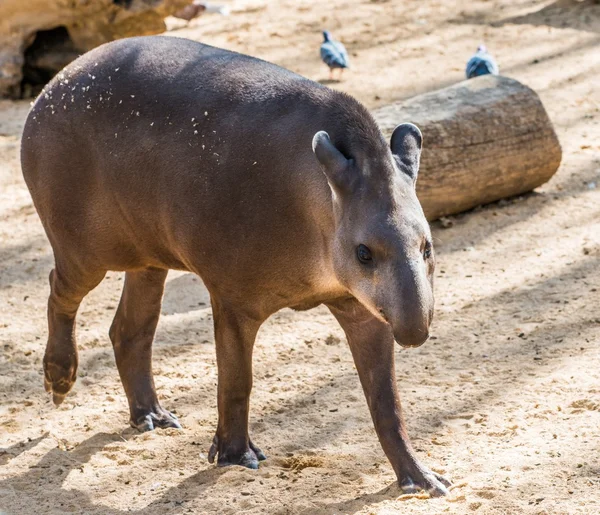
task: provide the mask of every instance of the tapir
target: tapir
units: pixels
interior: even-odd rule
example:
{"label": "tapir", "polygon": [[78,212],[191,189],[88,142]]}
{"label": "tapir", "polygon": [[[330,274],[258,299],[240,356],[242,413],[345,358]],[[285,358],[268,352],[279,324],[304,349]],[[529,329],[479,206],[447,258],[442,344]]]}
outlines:
{"label": "tapir", "polygon": [[81,300],[111,271],[125,271],[124,290],[109,332],[119,373],[129,404],[131,425],[140,430],[181,426],[176,417],[159,404],[152,375],[151,350],[168,269],[197,273],[209,291],[213,313],[218,373],[218,422],[208,461],[256,468],[265,455],[250,438],[248,430],[253,345],[261,323],[282,308],[305,310],[324,304],[333,313],[346,335],[379,439],[404,491],[428,490],[432,495],[445,495],[450,482],[419,463],[407,434],[396,385],[394,355],[395,342],[405,347],[417,347],[427,340],[434,307],[433,278],[435,261],[430,230],[415,192],[423,137],[417,127],[408,123],[397,126],[388,145],[369,111],[355,99],[265,61],[180,38],[154,36],[125,39],[103,45],[74,60],[45,87],[29,113],[22,137],[22,172],[54,253],[55,265],[49,277],[48,338],[43,364],[46,389],[58,406],[75,383],[78,361],[74,323]]}

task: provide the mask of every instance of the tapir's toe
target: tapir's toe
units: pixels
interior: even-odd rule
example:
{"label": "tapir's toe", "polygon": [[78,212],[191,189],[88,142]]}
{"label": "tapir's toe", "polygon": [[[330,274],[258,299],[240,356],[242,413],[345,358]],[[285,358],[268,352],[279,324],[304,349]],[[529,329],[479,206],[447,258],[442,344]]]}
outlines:
{"label": "tapir's toe", "polygon": [[73,386],[76,379],[76,366],[66,367],[60,365],[56,365],[52,363],[44,363],[44,385],[45,391],[52,394],[53,403],[58,406],[63,402],[66,396]]}
{"label": "tapir's toe", "polygon": [[444,486],[448,488],[452,486],[452,483],[442,475],[435,472],[432,472],[433,474],[439,482],[441,482]]}
{"label": "tapir's toe", "polygon": [[131,420],[129,425],[141,432],[151,431],[157,428],[174,428],[181,429],[182,427],[175,415],[161,408],[162,409],[154,411]]}
{"label": "tapir's toe", "polygon": [[45,377],[44,382],[44,387],[47,392],[52,394],[52,399],[54,404],[58,407],[64,400],[67,394],[70,390],[72,386],[73,382],[62,379],[52,381]]}
{"label": "tapir's toe", "polygon": [[67,396],[56,392],[53,392],[52,396],[53,404],[57,407],[61,405],[65,398]]}
{"label": "tapir's toe", "polygon": [[267,457],[260,448],[259,448],[250,441],[249,443],[250,449],[254,452],[256,456],[259,461],[263,461],[267,459]]}
{"label": "tapir's toe", "polygon": [[441,475],[426,469],[415,472],[417,473],[408,475],[399,481],[400,488],[404,494],[410,494],[417,493],[421,491],[425,491],[429,493],[431,497],[441,497],[449,494],[448,488],[452,483]]}

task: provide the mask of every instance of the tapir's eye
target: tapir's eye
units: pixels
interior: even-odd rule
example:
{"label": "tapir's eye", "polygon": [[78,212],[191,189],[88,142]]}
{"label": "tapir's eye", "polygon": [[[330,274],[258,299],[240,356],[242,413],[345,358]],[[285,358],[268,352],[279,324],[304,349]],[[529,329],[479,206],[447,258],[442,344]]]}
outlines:
{"label": "tapir's eye", "polygon": [[427,240],[423,251],[423,255],[424,259],[428,259],[431,257],[432,253],[432,246],[431,242],[428,241]]}
{"label": "tapir's eye", "polygon": [[362,244],[360,244],[357,248],[357,257],[359,261],[363,264],[368,264],[372,261],[372,257],[371,252],[369,248]]}

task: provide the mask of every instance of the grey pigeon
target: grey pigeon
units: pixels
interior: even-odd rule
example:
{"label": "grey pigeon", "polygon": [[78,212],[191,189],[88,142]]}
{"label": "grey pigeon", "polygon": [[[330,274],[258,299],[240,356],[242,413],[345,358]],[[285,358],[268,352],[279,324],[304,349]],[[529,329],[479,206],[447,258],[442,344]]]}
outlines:
{"label": "grey pigeon", "polygon": [[349,67],[349,58],[345,46],[340,42],[332,39],[329,31],[323,31],[324,40],[320,48],[320,53],[322,61],[330,68],[330,79],[333,79],[333,69],[340,69],[339,79],[340,79],[344,69]]}
{"label": "grey pigeon", "polygon": [[467,79],[487,74],[498,75],[499,73],[499,68],[493,57],[488,53],[486,48],[484,45],[480,45],[477,50],[477,51],[469,60],[466,67],[466,75]]}

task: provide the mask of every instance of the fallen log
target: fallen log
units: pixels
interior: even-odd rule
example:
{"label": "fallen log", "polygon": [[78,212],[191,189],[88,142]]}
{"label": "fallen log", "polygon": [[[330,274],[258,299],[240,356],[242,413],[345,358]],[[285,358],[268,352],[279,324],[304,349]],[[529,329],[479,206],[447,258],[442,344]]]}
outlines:
{"label": "fallen log", "polygon": [[453,214],[504,198],[528,192],[548,181],[558,169],[562,154],[560,145],[550,120],[537,94],[531,89],[515,80],[500,76],[487,75],[459,83],[450,87],[377,109],[373,113],[387,137],[398,123],[409,121],[419,126],[423,134],[423,149],[417,188],[417,193],[428,220],[434,220],[442,216]]}

